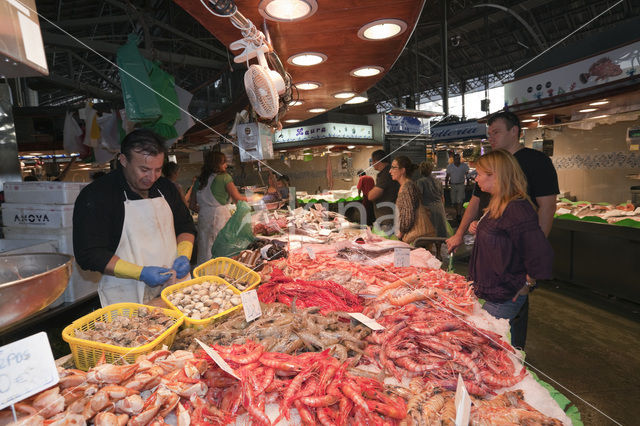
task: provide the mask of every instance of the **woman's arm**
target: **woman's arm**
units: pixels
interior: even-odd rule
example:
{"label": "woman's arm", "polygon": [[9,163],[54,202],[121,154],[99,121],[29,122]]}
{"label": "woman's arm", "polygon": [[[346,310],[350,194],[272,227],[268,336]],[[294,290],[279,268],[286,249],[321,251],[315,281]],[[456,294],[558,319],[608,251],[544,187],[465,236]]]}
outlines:
{"label": "woman's arm", "polygon": [[234,201],[234,202],[243,201],[247,202],[248,200],[246,196],[241,195],[239,191],[233,182],[230,182],[226,184],[225,188],[226,190]]}
{"label": "woman's arm", "polygon": [[398,195],[396,203],[398,222],[398,231],[403,235],[407,233],[412,228],[415,221],[415,215],[417,206],[407,190],[401,190]]}

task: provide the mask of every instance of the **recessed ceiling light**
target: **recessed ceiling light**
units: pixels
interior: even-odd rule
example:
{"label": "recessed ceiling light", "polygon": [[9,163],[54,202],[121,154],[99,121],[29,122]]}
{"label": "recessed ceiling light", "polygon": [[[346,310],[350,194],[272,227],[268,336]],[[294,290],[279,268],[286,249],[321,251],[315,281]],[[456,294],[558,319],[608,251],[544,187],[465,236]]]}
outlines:
{"label": "recessed ceiling light", "polygon": [[355,147],[355,145],[351,145],[347,146],[347,149],[354,149]]}
{"label": "recessed ceiling light", "polygon": [[288,151],[284,150],[279,150],[280,153],[285,153]]}
{"label": "recessed ceiling light", "polygon": [[363,96],[357,96],[345,102],[347,104],[355,104],[362,103],[368,101],[368,98],[367,98]]}
{"label": "recessed ceiling light", "polygon": [[597,108],[587,108],[579,110],[580,113],[587,113],[592,112],[597,110]]}
{"label": "recessed ceiling light", "polygon": [[296,83],[295,86],[300,90],[314,90],[318,88],[323,84],[316,82],[309,81],[307,82]]}
{"label": "recessed ceiling light", "polygon": [[404,21],[397,19],[382,19],[367,24],[360,28],[358,32],[359,37],[366,40],[379,40],[391,38],[402,33],[407,29],[407,25]]}
{"label": "recessed ceiling light", "polygon": [[288,62],[295,65],[302,66],[311,66],[316,65],[323,62],[327,60],[327,56],[321,53],[315,52],[305,52],[298,54],[294,55],[288,58]]}
{"label": "recessed ceiling light", "polygon": [[593,119],[605,118],[609,116],[608,114],[604,114],[602,115],[596,116],[594,117],[590,117]]}
{"label": "recessed ceiling light", "polygon": [[318,7],[316,0],[263,0],[258,4],[259,13],[266,18],[272,20],[277,21],[290,22],[304,19],[312,15],[317,11]]}
{"label": "recessed ceiling light", "polygon": [[307,110],[312,113],[322,113],[326,111],[326,109],[324,108],[314,108]]}
{"label": "recessed ceiling light", "polygon": [[291,101],[289,104],[289,106],[298,106],[303,104],[303,102],[298,100],[299,101]]}
{"label": "recessed ceiling light", "polygon": [[532,114],[532,117],[542,117],[548,115],[545,113],[541,113],[537,114]]}
{"label": "recessed ceiling light", "polygon": [[327,149],[331,149],[335,147],[335,145],[327,145],[326,147]]}
{"label": "recessed ceiling light", "polygon": [[285,120],[285,123],[289,123],[291,124],[300,122],[300,120],[298,119],[289,119]]}
{"label": "recessed ceiling light", "polygon": [[593,102],[588,105],[592,106],[598,106],[607,104],[611,101],[606,100],[602,100],[602,101]]}
{"label": "recessed ceiling light", "polygon": [[371,149],[369,148],[373,148],[373,146],[369,145],[365,147],[365,148]]}
{"label": "recessed ceiling light", "polygon": [[521,123],[535,122],[537,120],[533,119],[523,119],[525,120],[521,120]]}
{"label": "recessed ceiling light", "polygon": [[365,66],[352,70],[350,73],[350,75],[358,77],[368,77],[377,75],[381,73],[381,72],[385,69],[379,66]]}
{"label": "recessed ceiling light", "polygon": [[340,93],[336,93],[333,95],[335,98],[342,99],[350,98],[356,95],[355,94],[354,92],[353,92],[338,92]]}

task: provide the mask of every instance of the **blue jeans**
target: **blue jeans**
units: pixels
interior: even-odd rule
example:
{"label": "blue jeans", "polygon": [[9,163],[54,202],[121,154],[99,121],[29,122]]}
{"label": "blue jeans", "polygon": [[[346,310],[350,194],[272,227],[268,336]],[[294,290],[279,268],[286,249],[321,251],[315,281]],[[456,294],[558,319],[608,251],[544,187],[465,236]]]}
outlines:
{"label": "blue jeans", "polygon": [[514,320],[519,313],[522,315],[528,315],[528,309],[524,313],[523,307],[528,300],[528,295],[520,295],[514,303],[511,299],[507,301],[500,303],[486,301],[483,307],[490,314],[497,318],[501,318],[508,319],[511,327],[510,331],[511,335],[512,345],[523,350],[526,337],[526,318],[524,325],[524,336],[520,336],[523,331],[519,331],[519,327],[514,328]]}

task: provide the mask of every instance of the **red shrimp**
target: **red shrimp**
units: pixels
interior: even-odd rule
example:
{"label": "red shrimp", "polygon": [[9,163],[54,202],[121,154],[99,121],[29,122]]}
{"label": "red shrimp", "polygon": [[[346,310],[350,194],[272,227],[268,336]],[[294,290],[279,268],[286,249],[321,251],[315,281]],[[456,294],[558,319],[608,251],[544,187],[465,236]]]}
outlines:
{"label": "red shrimp", "polygon": [[309,409],[305,407],[303,403],[298,400],[294,401],[294,406],[297,410],[300,416],[303,425],[315,425],[316,423],[314,415]]}
{"label": "red shrimp", "polygon": [[361,394],[349,383],[345,382],[339,387],[346,397],[347,397],[357,406],[363,410],[368,413],[370,411],[368,406],[365,400]]}
{"label": "red shrimp", "polygon": [[336,403],[340,399],[337,395],[328,394],[323,396],[305,396],[298,399],[298,401],[301,401],[304,405],[312,407],[324,407],[332,405]]}

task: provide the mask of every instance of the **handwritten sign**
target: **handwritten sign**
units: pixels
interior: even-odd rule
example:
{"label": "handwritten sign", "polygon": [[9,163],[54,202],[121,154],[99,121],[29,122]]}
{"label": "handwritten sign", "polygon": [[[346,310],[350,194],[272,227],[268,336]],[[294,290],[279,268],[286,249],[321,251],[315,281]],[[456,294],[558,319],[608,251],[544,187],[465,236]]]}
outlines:
{"label": "handwritten sign", "polygon": [[394,248],[394,267],[410,267],[410,248]]}
{"label": "handwritten sign", "polygon": [[251,290],[241,293],[241,298],[243,305],[244,312],[246,321],[249,322],[254,320],[262,315],[260,304],[257,294],[257,290]]}
{"label": "handwritten sign", "polygon": [[363,324],[371,329],[375,331],[382,330],[384,330],[384,326],[383,326],[378,323],[373,319],[368,317],[361,313],[349,313],[350,316]]}
{"label": "handwritten sign", "polygon": [[237,376],[235,372],[224,360],[215,350],[201,342],[200,340],[196,338],[196,341],[221,369],[230,375],[234,377],[239,380],[241,380],[239,376]]}
{"label": "handwritten sign", "polygon": [[59,378],[55,362],[46,333],[41,332],[4,346],[0,348],[0,409],[7,407],[58,383]]}
{"label": "handwritten sign", "polygon": [[457,390],[455,396],[456,418],[455,422],[456,426],[466,426],[469,424],[471,405],[471,401],[467,390],[465,386],[461,375],[458,374]]}
{"label": "handwritten sign", "polygon": [[306,246],[305,248],[311,260],[315,260],[316,258],[315,252],[314,251],[312,247]]}

